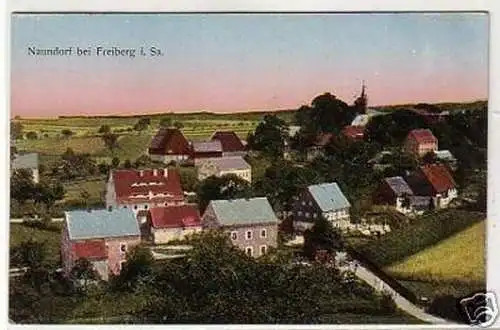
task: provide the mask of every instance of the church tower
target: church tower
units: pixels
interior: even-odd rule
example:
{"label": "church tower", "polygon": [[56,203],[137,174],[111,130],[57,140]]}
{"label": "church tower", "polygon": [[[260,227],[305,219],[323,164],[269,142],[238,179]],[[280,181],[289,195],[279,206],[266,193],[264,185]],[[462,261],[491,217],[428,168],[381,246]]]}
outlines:
{"label": "church tower", "polygon": [[368,100],[366,93],[366,86],[364,81],[363,80],[362,85],[361,95],[355,100],[354,105],[355,111],[359,114],[364,114],[367,112],[367,108]]}

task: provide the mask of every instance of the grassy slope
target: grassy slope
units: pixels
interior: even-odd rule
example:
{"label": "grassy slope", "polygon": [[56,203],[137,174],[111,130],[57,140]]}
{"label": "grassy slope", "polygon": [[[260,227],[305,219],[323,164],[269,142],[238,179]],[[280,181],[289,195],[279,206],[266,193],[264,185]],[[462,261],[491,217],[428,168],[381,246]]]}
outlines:
{"label": "grassy slope", "polygon": [[387,270],[392,274],[400,278],[410,277],[416,279],[422,279],[426,280],[431,279],[460,280],[481,281],[485,281],[485,222],[482,221],[435,245],[415,254],[404,260],[388,267]]}
{"label": "grassy slope", "polygon": [[[48,251],[47,252],[47,257],[50,264],[55,266],[59,264],[60,247],[61,237],[61,232],[57,231],[41,230],[43,229],[29,227],[22,224],[10,224],[10,236],[9,234],[10,242],[10,248],[20,245],[22,243],[32,239],[38,242],[46,242]],[[62,228],[62,223],[55,223],[54,225]]]}

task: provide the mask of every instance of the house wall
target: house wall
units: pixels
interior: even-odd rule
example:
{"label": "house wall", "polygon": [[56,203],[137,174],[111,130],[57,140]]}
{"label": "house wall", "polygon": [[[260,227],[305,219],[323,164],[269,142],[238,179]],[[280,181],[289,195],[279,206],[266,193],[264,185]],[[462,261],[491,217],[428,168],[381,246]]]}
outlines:
{"label": "house wall", "polygon": [[243,157],[246,156],[247,152],[245,151],[236,151],[232,152],[224,152],[222,153],[222,157],[226,157],[239,156]]}
{"label": "house wall", "polygon": [[165,155],[151,154],[149,155],[151,159],[151,160],[161,162],[167,164],[173,161],[178,162],[187,161],[190,157],[191,156],[186,154],[184,155]]}
{"label": "house wall", "polygon": [[[239,248],[247,252],[247,248],[252,248],[252,257],[259,257],[263,255],[261,248],[265,247],[266,252],[272,247],[277,247],[278,231],[278,225],[276,224],[265,224],[242,226],[233,226],[223,227],[224,232],[229,236],[232,243]],[[251,238],[247,239],[247,232],[251,232]],[[265,233],[265,237],[261,236],[263,230]],[[236,233],[236,238],[232,237],[233,233]]]}
{"label": "house wall", "polygon": [[154,244],[164,244],[170,241],[175,240],[181,240],[192,234],[202,232],[202,226],[192,226],[194,227],[178,228],[164,228],[158,229],[152,228],[151,231],[153,236],[153,240]]}
{"label": "house wall", "polygon": [[419,144],[415,139],[411,138],[407,138],[405,142],[405,150],[410,153],[417,156],[421,157],[426,155],[429,152],[433,152],[438,150],[438,144],[436,143],[423,143]]}
{"label": "house wall", "polygon": [[203,158],[219,158],[223,156],[223,153],[221,152],[195,152],[193,157],[196,159]]}
{"label": "house wall", "polygon": [[[114,238],[106,238],[105,240],[107,249],[108,261],[108,267],[111,274],[117,275],[121,272],[121,263],[126,260],[126,252],[131,250],[134,247],[140,244],[141,240],[140,235],[133,236]],[[121,252],[121,243],[126,244],[127,247],[125,252]]]}
{"label": "house wall", "polygon": [[236,170],[220,171],[218,175],[221,176],[228,174],[233,174],[241,178],[242,179],[247,181],[251,183],[252,179],[251,173],[251,169],[244,169],[240,170]]}
{"label": "house wall", "polygon": [[384,180],[379,186],[375,192],[373,196],[373,200],[376,204],[395,205],[396,203],[397,198],[394,192]]}
{"label": "house wall", "polygon": [[61,242],[61,259],[62,263],[63,273],[67,276],[69,275],[73,266],[73,261],[71,257],[71,245],[69,240],[67,228],[66,224],[66,220],[64,226],[62,233]]}
{"label": "house wall", "polygon": [[110,273],[107,260],[94,260],[96,261],[91,261],[91,263],[101,279],[105,281],[107,281],[109,278],[109,273]]}
{"label": "house wall", "polygon": [[38,168],[34,168],[33,170],[32,168],[33,180],[35,183],[39,183],[39,172]]}
{"label": "house wall", "polygon": [[434,205],[438,208],[447,208],[452,200],[453,200],[458,197],[458,193],[456,188],[453,188],[448,190],[445,194],[440,194],[436,195],[433,199],[434,201]]}

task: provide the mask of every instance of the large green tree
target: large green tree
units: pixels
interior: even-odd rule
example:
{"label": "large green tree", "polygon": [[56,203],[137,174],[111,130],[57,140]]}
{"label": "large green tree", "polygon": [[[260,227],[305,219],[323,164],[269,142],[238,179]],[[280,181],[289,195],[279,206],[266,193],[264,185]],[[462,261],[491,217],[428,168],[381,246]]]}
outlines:
{"label": "large green tree", "polygon": [[203,213],[211,200],[244,198],[251,197],[252,191],[250,184],[245,180],[233,174],[229,174],[219,177],[215,176],[211,176],[207,178],[199,184],[197,193],[198,199],[198,204],[201,212]]}
{"label": "large green tree", "polygon": [[288,125],[281,119],[274,115],[266,115],[261,123],[256,128],[254,133],[249,135],[247,140],[248,146],[251,150],[259,151],[268,157],[278,158],[282,157],[285,144],[288,138]]}

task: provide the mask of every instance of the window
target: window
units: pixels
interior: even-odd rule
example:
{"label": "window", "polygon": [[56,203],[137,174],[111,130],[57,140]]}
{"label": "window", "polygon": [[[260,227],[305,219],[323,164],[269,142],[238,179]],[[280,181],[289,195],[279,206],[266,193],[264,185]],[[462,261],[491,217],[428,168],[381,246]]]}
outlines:
{"label": "window", "polygon": [[249,247],[251,246],[245,248],[245,250],[246,254],[251,257],[252,255],[253,257],[253,247]]}
{"label": "window", "polygon": [[247,231],[246,234],[246,239],[248,240],[252,239],[252,231]]}
{"label": "window", "polygon": [[266,238],[267,234],[266,229],[262,229],[261,232],[261,238]]}
{"label": "window", "polygon": [[127,251],[127,244],[125,243],[121,243],[120,246],[120,252],[122,253],[126,253]]}
{"label": "window", "polygon": [[145,204],[144,209],[148,209],[148,205],[146,205]]}
{"label": "window", "polygon": [[237,233],[238,232],[235,231],[231,232],[231,238],[232,240],[236,240],[237,238]]}
{"label": "window", "polygon": [[308,219],[310,217],[310,213],[309,212],[305,212],[305,215]]}
{"label": "window", "polygon": [[305,206],[306,204],[306,202],[304,201],[302,201],[302,205]]}
{"label": "window", "polygon": [[317,213],[313,213],[313,218],[317,218]]}
{"label": "window", "polygon": [[127,207],[128,206],[124,205],[123,208],[126,209]]}
{"label": "window", "polygon": [[134,205],[134,209],[137,210],[138,206],[136,205]]}
{"label": "window", "polygon": [[312,201],[309,201],[308,205],[311,206],[312,206]]}
{"label": "window", "polygon": [[260,248],[260,251],[261,255],[262,255],[266,254],[267,250],[267,246],[266,245],[262,245]]}
{"label": "window", "polygon": [[126,264],[126,260],[121,260],[123,261],[120,261],[119,265],[119,269],[122,270],[124,267],[125,262]]}
{"label": "window", "polygon": [[303,212],[302,211],[298,211],[298,216],[302,216]]}

